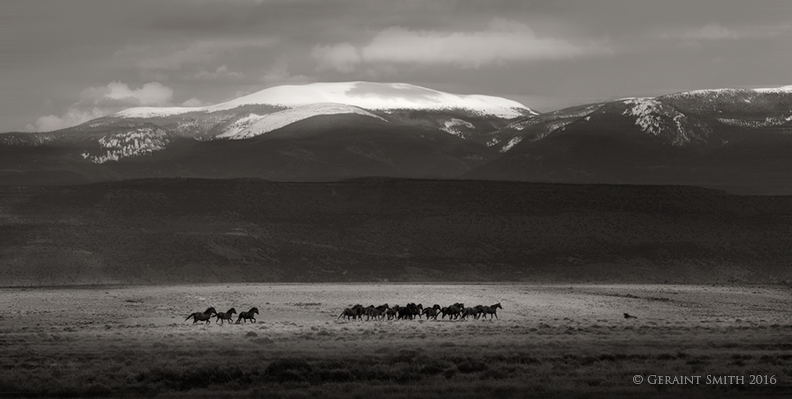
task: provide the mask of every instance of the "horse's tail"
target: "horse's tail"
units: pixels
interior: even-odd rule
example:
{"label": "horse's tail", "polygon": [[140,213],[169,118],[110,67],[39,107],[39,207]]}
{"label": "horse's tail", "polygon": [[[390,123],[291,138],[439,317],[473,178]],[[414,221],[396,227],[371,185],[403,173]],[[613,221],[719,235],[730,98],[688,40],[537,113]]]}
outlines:
{"label": "horse's tail", "polygon": [[189,315],[185,320],[186,321],[190,319],[190,318],[194,318],[195,317],[195,313],[193,313]]}

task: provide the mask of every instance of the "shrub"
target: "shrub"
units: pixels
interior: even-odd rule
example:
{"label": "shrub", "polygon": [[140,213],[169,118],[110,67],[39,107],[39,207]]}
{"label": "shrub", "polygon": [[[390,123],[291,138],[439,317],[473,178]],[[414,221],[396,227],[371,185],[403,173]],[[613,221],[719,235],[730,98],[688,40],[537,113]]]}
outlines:
{"label": "shrub", "polygon": [[282,382],[287,381],[306,381],[312,372],[312,367],[305,359],[299,358],[282,358],[275,360],[269,364],[265,371],[265,375],[269,378]]}
{"label": "shrub", "polygon": [[460,372],[465,373],[471,373],[483,371],[487,370],[488,366],[484,362],[477,360],[468,358],[462,362],[457,364],[457,368]]}

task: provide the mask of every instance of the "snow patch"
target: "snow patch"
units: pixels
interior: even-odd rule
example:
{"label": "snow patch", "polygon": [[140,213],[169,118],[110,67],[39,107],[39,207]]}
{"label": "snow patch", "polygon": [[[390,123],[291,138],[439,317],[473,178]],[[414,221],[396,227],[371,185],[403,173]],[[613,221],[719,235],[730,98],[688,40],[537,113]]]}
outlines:
{"label": "snow patch", "polygon": [[459,126],[463,126],[469,129],[474,129],[475,131],[475,126],[471,123],[461,119],[453,118],[444,123],[444,126],[439,129],[451,134],[464,139],[465,137],[464,132],[458,129]]}
{"label": "snow patch", "polygon": [[225,131],[215,138],[226,138],[236,140],[245,139],[261,135],[313,116],[322,115],[347,114],[358,114],[378,119],[387,122],[386,120],[369,112],[356,107],[334,103],[321,103],[319,104],[312,104],[288,109],[265,115],[261,115],[251,114],[234,123]]}
{"label": "snow patch", "polygon": [[523,137],[517,136],[509,140],[507,144],[502,147],[499,151],[499,152],[504,153],[508,151],[516,145],[522,141]]}
{"label": "snow patch", "polygon": [[697,131],[704,135],[708,135],[711,131],[707,126],[690,120],[687,116],[681,113],[672,107],[655,98],[636,98],[623,101],[628,107],[621,115],[635,117],[635,124],[640,127],[643,132],[656,136],[662,136],[670,139],[672,145],[680,146],[695,140],[702,139],[696,135]]}
{"label": "snow patch", "polygon": [[247,116],[239,119],[229,125],[222,134],[218,135],[219,138],[226,137],[231,137],[242,134],[246,131],[250,129],[250,126],[259,121],[264,116],[252,113]]}
{"label": "snow patch", "polygon": [[762,88],[752,89],[755,91],[763,93],[792,93],[792,85],[788,85],[786,86],[779,87],[773,88]]}
{"label": "snow patch", "polygon": [[140,128],[122,133],[117,133],[102,137],[97,141],[102,148],[107,150],[99,155],[92,155],[88,152],[84,152],[80,155],[85,159],[95,163],[100,164],[110,161],[118,161],[122,158],[134,157],[151,154],[155,151],[163,150],[170,141],[167,137],[164,137],[165,131],[161,129],[149,128]]}
{"label": "snow patch", "polygon": [[792,120],[792,115],[784,117],[768,117],[763,120],[751,120],[727,118],[717,118],[718,121],[727,125],[746,128],[758,128],[778,126],[782,125]]}

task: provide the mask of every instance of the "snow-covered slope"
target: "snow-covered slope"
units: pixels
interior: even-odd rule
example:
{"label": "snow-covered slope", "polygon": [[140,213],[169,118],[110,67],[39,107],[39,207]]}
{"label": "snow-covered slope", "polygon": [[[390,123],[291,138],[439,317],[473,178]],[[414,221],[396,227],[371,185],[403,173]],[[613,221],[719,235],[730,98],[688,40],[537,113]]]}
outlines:
{"label": "snow-covered slope", "polygon": [[217,138],[244,139],[254,137],[280,128],[296,122],[313,116],[322,115],[345,114],[357,114],[379,119],[385,121],[384,119],[371,113],[356,107],[335,103],[316,103],[292,108],[270,114],[262,115],[250,114],[249,116],[239,119],[227,128],[224,133],[217,136]]}
{"label": "snow-covered slope", "polygon": [[755,91],[765,93],[792,93],[792,85],[788,85],[786,86],[774,88],[760,88],[754,89]]}
{"label": "snow-covered slope", "polygon": [[190,112],[213,112],[233,109],[241,106],[259,104],[280,106],[289,108],[319,103],[336,103],[374,110],[408,109],[425,110],[437,110],[460,109],[467,110],[477,114],[495,116],[507,119],[536,113],[519,102],[499,97],[480,95],[461,95],[448,93],[409,84],[397,83],[346,82],[316,83],[302,85],[286,85],[269,88],[223,103],[202,107],[173,107],[163,108],[141,107],[128,109],[115,114],[116,117],[143,117],[175,115]]}
{"label": "snow-covered slope", "polygon": [[643,132],[656,136],[663,136],[669,139],[672,145],[679,146],[698,140],[702,140],[712,132],[708,126],[690,120],[685,114],[655,98],[634,98],[621,101],[628,107],[622,112],[622,116],[631,116],[635,118],[635,125],[639,126]]}

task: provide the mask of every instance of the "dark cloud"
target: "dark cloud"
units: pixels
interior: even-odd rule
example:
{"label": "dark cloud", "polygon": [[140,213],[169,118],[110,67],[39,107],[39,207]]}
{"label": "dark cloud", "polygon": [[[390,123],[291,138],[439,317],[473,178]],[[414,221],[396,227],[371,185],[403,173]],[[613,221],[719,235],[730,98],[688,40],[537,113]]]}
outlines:
{"label": "dark cloud", "polygon": [[786,0],[743,1],[739,0],[672,0],[657,2],[627,0],[496,0],[484,2],[461,0],[134,0],[4,0],[0,4],[0,131],[19,130],[47,115],[49,126],[81,120],[110,109],[106,98],[96,105],[79,96],[87,88],[106,88],[108,82],[123,82],[133,91],[155,81],[171,90],[169,104],[218,102],[273,85],[315,81],[367,80],[411,83],[449,92],[501,95],[544,110],[564,105],[623,96],[660,94],[674,90],[737,86],[778,86],[790,84],[787,66],[791,63],[792,3]]}

